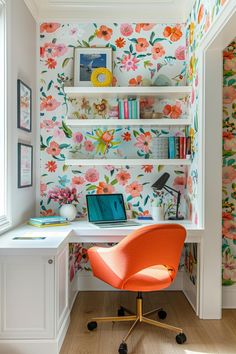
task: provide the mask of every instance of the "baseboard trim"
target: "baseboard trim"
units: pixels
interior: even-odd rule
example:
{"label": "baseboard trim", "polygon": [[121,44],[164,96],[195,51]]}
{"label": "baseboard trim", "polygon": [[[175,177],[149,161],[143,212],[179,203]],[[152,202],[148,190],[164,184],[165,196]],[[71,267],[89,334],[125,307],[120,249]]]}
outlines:
{"label": "baseboard trim", "polygon": [[77,296],[79,292],[80,291],[76,290],[72,299],[69,305],[69,307],[70,313],[72,309]]}
{"label": "baseboard trim", "polygon": [[236,285],[231,285],[233,286],[223,286],[222,291],[222,308],[227,309],[235,309],[236,307]]}
{"label": "baseboard trim", "polygon": [[19,339],[0,340],[0,353],[9,354],[59,354],[61,348],[65,338],[70,322],[70,312],[69,310],[64,320],[60,330],[56,339],[48,339],[29,340],[23,339],[17,340]]}
{"label": "baseboard trim", "polygon": [[10,339],[12,340],[0,340],[0,343],[1,353],[8,354],[58,354],[58,348],[57,341],[55,340],[16,340]]}
{"label": "baseboard trim", "polygon": [[70,322],[70,309],[69,309],[65,318],[58,334],[56,342],[57,342],[57,353],[59,353],[65,338]]}

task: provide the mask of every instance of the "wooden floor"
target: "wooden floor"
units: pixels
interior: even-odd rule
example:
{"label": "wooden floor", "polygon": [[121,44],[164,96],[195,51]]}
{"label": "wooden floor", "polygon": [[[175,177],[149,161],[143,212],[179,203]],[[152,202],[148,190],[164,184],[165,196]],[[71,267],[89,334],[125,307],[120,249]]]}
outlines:
{"label": "wooden floor", "polygon": [[[175,340],[175,333],[167,330],[157,328],[144,324],[139,324],[131,335],[127,342],[128,346],[128,354],[210,354],[236,354],[236,310],[223,310],[223,320],[199,320],[192,309],[182,292],[165,291],[167,292],[151,293],[144,294],[144,310],[147,311],[156,307],[163,306],[168,314],[165,322],[177,326],[182,327],[187,337],[187,342],[182,345],[177,344]],[[92,332],[88,331],[86,325],[92,316],[116,316],[117,309],[121,303],[134,311],[135,299],[136,295],[132,293],[120,292],[82,292],[77,297],[71,315],[71,322],[63,345],[60,354],[117,354],[119,345],[124,334],[129,330],[130,323],[109,323],[99,324],[97,329]]]}

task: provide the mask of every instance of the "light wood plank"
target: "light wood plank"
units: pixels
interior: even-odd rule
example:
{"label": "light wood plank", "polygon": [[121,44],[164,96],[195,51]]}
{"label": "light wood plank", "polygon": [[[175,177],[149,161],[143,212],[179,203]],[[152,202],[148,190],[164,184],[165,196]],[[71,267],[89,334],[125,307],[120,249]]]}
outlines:
{"label": "light wood plank", "polygon": [[[187,342],[182,345],[178,345],[175,340],[175,334],[169,330],[160,329],[144,324],[139,324],[127,342],[130,354],[235,354],[236,342],[236,310],[224,310],[222,320],[200,320],[195,314],[182,292],[166,291],[165,292],[149,293],[144,294],[144,310],[147,311],[156,307],[164,307],[168,314],[165,322],[177,326],[182,327],[187,337]],[[60,354],[117,354],[119,345],[124,334],[128,331],[130,323],[107,323],[99,324],[98,328],[92,332],[88,331],[86,325],[90,318],[96,316],[105,316],[116,315],[120,303],[134,311],[136,294],[129,292],[83,292],[78,295],[71,313],[71,322],[63,345]],[[155,320],[155,314],[151,317]]]}

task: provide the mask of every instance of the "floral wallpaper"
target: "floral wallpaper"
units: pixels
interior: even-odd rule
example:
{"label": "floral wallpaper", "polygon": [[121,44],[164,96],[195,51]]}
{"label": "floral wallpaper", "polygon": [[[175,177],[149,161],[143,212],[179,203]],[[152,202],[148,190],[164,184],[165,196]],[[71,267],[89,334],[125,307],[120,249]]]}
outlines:
{"label": "floral wallpaper", "polygon": [[[80,213],[84,212],[85,203],[84,194],[89,193],[101,193],[119,191],[125,193],[135,213],[147,213],[150,205],[151,193],[150,186],[157,178],[162,166],[157,167],[145,165],[139,168],[127,166],[120,168],[113,166],[107,166],[103,168],[88,167],[72,168],[65,165],[65,159],[70,156],[74,157],[95,158],[100,155],[108,157],[139,157],[148,158],[153,156],[152,145],[155,138],[159,136],[178,135],[184,134],[183,130],[170,131],[167,127],[161,130],[153,129],[146,127],[135,129],[130,128],[106,127],[86,129],[72,129],[66,125],[64,119],[67,114],[76,118],[104,118],[115,115],[118,107],[112,102],[102,99],[91,102],[85,96],[78,100],[67,100],[64,91],[64,85],[72,85],[73,77],[73,52],[75,47],[103,46],[111,47],[113,51],[114,73],[113,85],[140,85],[144,79],[153,83],[157,80],[169,80],[169,85],[185,85],[185,25],[127,24],[75,24],[43,23],[40,27],[40,57],[41,69],[40,86],[41,146],[41,208],[42,214],[46,215],[56,211],[58,206],[53,204],[48,198],[48,192],[55,186],[63,187],[72,185],[76,187],[82,198],[79,207]],[[171,103],[167,100],[159,103],[159,109],[175,118],[184,118],[187,113],[186,103],[179,101]],[[187,174],[184,168],[176,167],[173,178],[170,183],[183,189],[187,181]],[[142,101],[142,106],[149,110],[155,104],[151,98]],[[144,195],[150,196],[147,201]]]}
{"label": "floral wallpaper", "polygon": [[223,254],[222,265],[222,271],[223,285],[231,285],[236,283],[236,120],[235,122],[236,116],[236,41],[234,40],[225,50],[223,54],[223,167],[222,196],[222,231],[223,241],[222,250]]}
{"label": "floral wallpaper", "polygon": [[195,285],[197,284],[197,257],[198,259],[197,250],[197,244],[195,243],[189,244],[191,243],[186,243],[184,246],[184,252],[183,263],[185,271],[189,274],[189,278],[191,282]]}
{"label": "floral wallpaper", "polygon": [[192,207],[193,220],[197,225],[198,221],[198,207],[196,203],[197,199],[196,197],[198,189],[197,185],[198,181],[198,124],[199,119],[198,115],[199,109],[199,82],[198,65],[199,47],[203,38],[219,13],[226,0],[196,0],[189,17],[186,26],[186,37],[187,59],[186,79],[188,84],[192,86],[192,90],[190,104],[190,111],[193,119],[192,134],[195,137],[194,142],[195,146],[194,147],[195,155],[189,171],[189,177],[191,185],[192,185],[193,193],[189,195]]}
{"label": "floral wallpaper", "polygon": [[[226,58],[224,64],[224,91],[224,95],[228,95],[231,102],[227,104],[227,99],[224,98],[224,114],[223,153],[223,246],[223,262],[222,269],[223,285],[231,285],[236,281],[235,244],[233,239],[235,235],[234,206],[235,205],[233,193],[235,174],[233,155],[234,155],[233,138],[234,131],[233,118],[233,94],[234,86],[233,77],[235,74],[232,69],[234,61],[231,48],[230,58]],[[219,16],[223,6],[227,3],[227,0],[196,0],[187,22],[186,30],[187,63],[186,78],[188,83],[192,85],[191,106],[191,110],[194,121],[193,127],[195,136],[195,150],[197,150],[197,146],[199,99],[199,81],[198,66],[199,50],[201,42],[204,36],[208,31],[218,15]],[[195,158],[189,173],[190,176],[197,173],[197,161]],[[194,278],[193,268],[185,266],[189,272],[190,278]],[[187,254],[192,254],[191,245],[189,245]],[[226,127],[228,123],[232,125],[231,127]],[[197,185],[195,184],[195,190],[197,193]],[[193,179],[193,184],[198,180]]]}

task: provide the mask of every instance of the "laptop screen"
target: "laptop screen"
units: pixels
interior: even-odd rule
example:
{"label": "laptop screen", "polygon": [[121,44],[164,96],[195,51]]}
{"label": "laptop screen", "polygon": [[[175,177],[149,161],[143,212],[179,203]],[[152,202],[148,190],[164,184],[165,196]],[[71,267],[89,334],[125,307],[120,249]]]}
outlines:
{"label": "laptop screen", "polygon": [[123,221],[127,220],[124,203],[123,196],[122,194],[105,194],[101,195],[86,195],[88,215],[89,222],[108,222]]}

